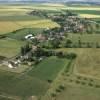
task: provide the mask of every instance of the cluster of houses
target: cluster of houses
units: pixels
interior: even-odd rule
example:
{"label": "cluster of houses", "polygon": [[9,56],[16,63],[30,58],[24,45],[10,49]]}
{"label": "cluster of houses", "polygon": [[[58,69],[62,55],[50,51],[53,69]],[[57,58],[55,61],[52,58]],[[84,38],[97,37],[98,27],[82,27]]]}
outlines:
{"label": "cluster of houses", "polygon": [[8,66],[8,68],[12,68],[10,69],[17,68],[19,65],[20,67],[21,61],[19,59],[17,60],[13,60],[5,61],[4,60],[3,65]]}
{"label": "cluster of houses", "polygon": [[[45,41],[51,40],[51,41],[55,39],[56,38],[58,39],[65,38],[65,32],[72,32],[74,29],[76,32],[83,31],[84,29],[84,23],[83,25],[80,19],[79,20],[77,16],[67,16],[67,18],[65,14],[65,16],[54,15],[52,16],[47,16],[52,18],[50,19],[59,19],[55,21],[58,23],[61,22],[61,27],[57,29],[58,28],[52,29],[47,28],[46,30],[48,34],[49,35],[45,35],[41,33],[36,35],[30,34],[29,34],[24,37],[26,41],[27,40],[35,40],[35,39],[40,42]],[[14,61],[13,59],[13,61],[9,61],[5,63],[9,68],[14,68],[18,67],[21,63],[21,60],[26,59],[28,59],[30,55],[30,52],[26,53],[24,56],[20,56],[20,59]],[[41,16],[41,12],[35,11],[33,11],[29,14],[37,14],[35,15],[40,14]],[[33,51],[37,50],[37,46],[32,45],[32,51],[35,52]],[[41,58],[40,59],[41,61]]]}

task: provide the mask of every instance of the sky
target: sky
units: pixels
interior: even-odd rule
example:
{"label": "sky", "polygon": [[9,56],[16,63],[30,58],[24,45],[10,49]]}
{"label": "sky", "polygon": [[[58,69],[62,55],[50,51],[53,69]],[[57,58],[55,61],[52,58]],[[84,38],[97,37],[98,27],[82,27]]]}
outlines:
{"label": "sky", "polygon": [[[100,2],[100,0],[65,0],[65,1],[93,1],[94,2],[96,1],[97,2],[97,1]],[[0,0],[0,1],[32,1],[32,0]],[[35,0],[35,1],[44,1],[44,0]],[[48,0],[45,0],[45,1],[48,1]],[[51,0],[52,2],[53,0]],[[34,1],[34,0],[33,1]],[[49,0],[50,1],[50,0]],[[60,0],[59,0],[60,1]],[[61,0],[62,1],[62,0]]]}

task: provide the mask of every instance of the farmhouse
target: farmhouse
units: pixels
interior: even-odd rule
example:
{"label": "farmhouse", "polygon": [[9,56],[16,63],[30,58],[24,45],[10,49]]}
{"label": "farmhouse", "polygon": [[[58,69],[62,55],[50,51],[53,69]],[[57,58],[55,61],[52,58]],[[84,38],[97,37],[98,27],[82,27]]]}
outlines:
{"label": "farmhouse", "polygon": [[7,64],[9,68],[16,68],[18,66],[18,62],[10,61],[8,61],[8,64]]}
{"label": "farmhouse", "polygon": [[45,41],[46,39],[46,37],[42,34],[38,34],[35,38],[40,41]]}
{"label": "farmhouse", "polygon": [[32,45],[32,51],[36,51],[37,50],[37,46]]}

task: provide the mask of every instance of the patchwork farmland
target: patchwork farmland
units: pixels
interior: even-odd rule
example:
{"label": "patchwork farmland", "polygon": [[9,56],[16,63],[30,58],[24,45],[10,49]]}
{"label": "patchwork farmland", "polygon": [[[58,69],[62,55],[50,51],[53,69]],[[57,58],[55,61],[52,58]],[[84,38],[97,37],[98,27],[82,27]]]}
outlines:
{"label": "patchwork farmland", "polygon": [[98,5],[92,6],[94,5],[77,5],[46,3],[34,3],[30,4],[0,4],[0,100],[68,100],[87,100],[91,99],[92,100],[100,100],[100,70],[99,65],[100,67],[100,28],[100,8]]}

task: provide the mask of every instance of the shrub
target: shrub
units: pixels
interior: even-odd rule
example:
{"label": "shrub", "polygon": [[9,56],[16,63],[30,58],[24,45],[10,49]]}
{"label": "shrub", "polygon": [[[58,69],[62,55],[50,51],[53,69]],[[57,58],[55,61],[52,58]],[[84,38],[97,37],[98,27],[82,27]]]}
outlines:
{"label": "shrub", "polygon": [[82,86],[83,85],[87,84],[85,82],[81,82]]}
{"label": "shrub", "polygon": [[61,90],[60,89],[56,89],[56,92],[61,92]]}
{"label": "shrub", "polygon": [[76,83],[78,84],[82,83],[78,80],[76,80]]}
{"label": "shrub", "polygon": [[92,87],[94,85],[91,83],[87,84]]}
{"label": "shrub", "polygon": [[51,93],[52,98],[53,97],[56,97],[56,94],[55,93]]}
{"label": "shrub", "polygon": [[74,53],[70,53],[65,56],[69,59],[74,59],[78,56]]}
{"label": "shrub", "polygon": [[47,79],[48,83],[52,83],[52,80],[48,80]]}
{"label": "shrub", "polygon": [[96,88],[100,88],[100,85],[95,85]]}
{"label": "shrub", "polygon": [[65,86],[61,85],[60,84],[59,89],[64,90],[65,88]]}

